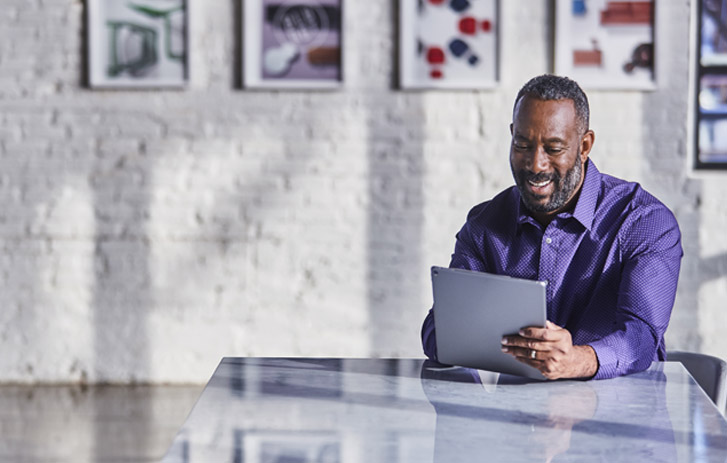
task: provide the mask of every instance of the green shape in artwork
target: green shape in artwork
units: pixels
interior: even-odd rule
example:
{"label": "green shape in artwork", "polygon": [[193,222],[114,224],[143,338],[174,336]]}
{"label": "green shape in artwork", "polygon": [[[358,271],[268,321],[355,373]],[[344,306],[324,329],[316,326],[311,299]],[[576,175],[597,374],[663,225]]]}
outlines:
{"label": "green shape in artwork", "polygon": [[132,9],[153,18],[160,18],[165,17],[174,12],[185,9],[182,5],[167,9],[160,9],[145,5],[140,5],[129,3],[128,6]]}
{"label": "green shape in artwork", "polygon": [[171,14],[180,11],[184,11],[185,8],[183,4],[170,8],[164,9],[155,8],[147,5],[141,5],[132,3],[128,3],[127,6],[131,9],[155,19],[164,19],[165,27],[165,47],[166,56],[170,59],[180,61],[184,61],[185,57],[185,53],[175,53],[172,49],[172,29]]}

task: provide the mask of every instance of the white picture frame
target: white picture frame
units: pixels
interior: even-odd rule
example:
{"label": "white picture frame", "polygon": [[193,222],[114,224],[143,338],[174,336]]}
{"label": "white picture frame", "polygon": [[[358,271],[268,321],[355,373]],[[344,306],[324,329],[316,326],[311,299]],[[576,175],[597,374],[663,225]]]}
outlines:
{"label": "white picture frame", "polygon": [[188,22],[189,0],[131,0],[127,2],[108,0],[87,0],[88,62],[88,83],[91,88],[128,88],[185,87],[188,82],[188,43]]}
{"label": "white picture frame", "polygon": [[599,90],[656,90],[656,50],[657,42],[655,22],[657,5],[655,0],[638,0],[629,2],[605,0],[556,0],[555,55],[555,74],[571,77],[585,88]]}
{"label": "white picture frame", "polygon": [[344,84],[343,67],[343,33],[344,0],[243,0],[242,17],[243,32],[242,57],[243,87],[253,89],[340,89]]}
{"label": "white picture frame", "polygon": [[412,0],[399,0],[399,84],[402,89],[491,89],[498,85],[499,73],[499,0],[458,0],[435,2]]}

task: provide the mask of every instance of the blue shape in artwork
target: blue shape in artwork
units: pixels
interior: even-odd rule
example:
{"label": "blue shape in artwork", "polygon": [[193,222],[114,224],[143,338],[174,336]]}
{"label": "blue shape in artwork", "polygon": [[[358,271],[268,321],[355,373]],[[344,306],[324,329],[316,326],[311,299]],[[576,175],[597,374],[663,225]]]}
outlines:
{"label": "blue shape in artwork", "polygon": [[459,39],[453,39],[449,44],[449,48],[452,53],[457,57],[461,57],[469,50],[469,46],[463,41]]}
{"label": "blue shape in artwork", "polygon": [[573,0],[572,3],[572,11],[573,15],[580,16],[585,15],[587,11],[586,10],[586,4],[585,0]]}
{"label": "blue shape in artwork", "polygon": [[451,0],[450,3],[450,8],[459,13],[460,13],[468,9],[471,5],[470,1],[468,0]]}
{"label": "blue shape in artwork", "polygon": [[479,64],[479,59],[476,55],[472,55],[467,59],[468,63],[472,66],[477,66],[478,62]]}

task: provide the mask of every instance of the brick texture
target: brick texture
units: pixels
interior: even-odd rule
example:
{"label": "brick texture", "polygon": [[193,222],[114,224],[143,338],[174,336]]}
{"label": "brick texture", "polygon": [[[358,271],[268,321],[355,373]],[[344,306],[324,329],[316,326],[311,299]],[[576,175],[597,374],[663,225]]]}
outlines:
{"label": "brick texture", "polygon": [[[77,0],[4,0],[0,18],[0,281],[0,382],[204,382],[223,355],[348,356],[420,356],[419,325],[432,300],[427,268],[448,263],[455,236],[470,207],[512,184],[508,161],[509,126],[513,97],[528,77],[550,71],[552,3],[523,0],[501,2],[501,84],[491,91],[415,92],[396,90],[396,1],[346,1],[345,88],[339,91],[245,91],[239,89],[238,3],[218,0],[191,2],[191,81],[188,90],[93,91],[84,87],[84,2]],[[659,2],[658,90],[651,92],[590,92],[596,143],[592,156],[603,171],[641,182],[674,210],[682,226],[686,253],[677,304],[667,339],[670,347],[701,350],[727,358],[727,343],[718,328],[725,325],[724,301],[727,297],[727,214],[723,176],[695,177],[688,172],[689,2]]]}

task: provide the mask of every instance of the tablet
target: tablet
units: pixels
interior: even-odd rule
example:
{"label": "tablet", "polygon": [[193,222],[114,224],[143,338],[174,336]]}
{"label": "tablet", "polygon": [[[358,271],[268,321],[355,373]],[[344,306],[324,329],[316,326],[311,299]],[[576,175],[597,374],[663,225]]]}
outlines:
{"label": "tablet", "polygon": [[504,335],[515,334],[525,326],[546,326],[546,282],[529,280],[459,269],[432,267],[431,272],[434,300],[433,308],[438,361],[442,363],[523,376],[535,379],[546,379],[538,370],[520,362],[510,355],[502,352],[501,340]]}

